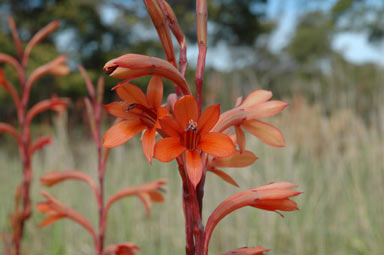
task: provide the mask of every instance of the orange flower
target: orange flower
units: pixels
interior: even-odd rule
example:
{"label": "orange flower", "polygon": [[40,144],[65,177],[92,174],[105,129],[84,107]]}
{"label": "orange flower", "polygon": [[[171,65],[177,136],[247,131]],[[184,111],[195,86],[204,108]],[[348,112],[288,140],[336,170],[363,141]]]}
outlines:
{"label": "orange flower", "polygon": [[163,162],[169,162],[185,152],[185,160],[187,172],[190,179],[194,186],[198,184],[202,175],[203,163],[201,158],[200,151],[218,157],[224,157],[229,156],[236,151],[232,141],[226,134],[215,132],[210,132],[218,120],[220,115],[220,105],[213,105],[207,108],[199,118],[197,102],[193,96],[187,95],[178,100],[174,105],[174,115],[175,119],[169,116],[164,117],[159,119],[162,130],[169,136],[157,142],[155,146],[154,157]]}
{"label": "orange flower", "polygon": [[289,211],[298,210],[297,203],[288,198],[301,194],[302,193],[289,188],[297,187],[297,185],[286,182],[278,182],[276,183],[272,183],[249,190],[238,193],[224,200],[212,213],[209,217],[205,228],[204,245],[204,254],[207,254],[210,238],[215,227],[224,217],[236,210],[246,206],[250,206],[261,209],[275,212],[283,216],[278,210],[283,211]]}
{"label": "orange flower", "polygon": [[155,139],[156,129],[161,127],[158,122],[158,118],[166,115],[166,109],[160,106],[163,95],[163,84],[160,76],[153,76],[150,81],[148,86],[146,95],[136,86],[132,84],[124,83],[117,86],[116,91],[118,95],[123,101],[117,102],[113,102],[105,106],[108,112],[115,116],[124,119],[108,129],[104,136],[103,142],[103,146],[110,148],[118,146],[126,142],[139,133],[144,130],[142,141],[143,151],[145,156],[150,164],[152,161]]}
{"label": "orange flower", "polygon": [[[276,100],[268,101],[272,96],[272,92],[264,90],[255,90],[245,98],[245,99],[239,106],[240,109],[244,109],[246,112],[246,120],[242,122],[241,126],[246,130],[258,138],[263,142],[271,146],[278,147],[284,147],[285,145],[284,137],[278,129],[272,125],[257,119],[263,118],[270,117],[279,113],[285,109],[289,105],[282,101]],[[244,139],[244,135],[242,135],[242,131],[239,127],[236,129],[236,133],[239,143],[240,148],[241,146],[241,142],[245,143]]]}
{"label": "orange flower", "polygon": [[61,203],[52,196],[45,192],[40,192],[46,199],[46,201],[37,203],[36,208],[37,206],[38,211],[48,216],[39,224],[39,227],[44,227],[49,225],[63,218],[68,218],[76,222],[86,229],[92,236],[95,242],[97,242],[96,234],[92,226],[88,220],[84,216],[78,212],[72,209],[67,207]]}
{"label": "orange flower", "polygon": [[265,122],[259,120],[259,119],[273,116],[279,113],[289,105],[282,101],[276,100],[268,101],[272,96],[272,92],[264,90],[255,90],[247,96],[242,103],[240,98],[237,100],[236,107],[222,114],[216,126],[215,126],[213,131],[222,132],[233,126],[235,130],[236,138],[236,142],[239,146],[240,152],[243,152],[245,148],[245,135],[242,129],[243,128],[258,138],[263,142],[271,146],[277,147],[281,147],[285,146],[284,138],[281,132],[274,126]]}

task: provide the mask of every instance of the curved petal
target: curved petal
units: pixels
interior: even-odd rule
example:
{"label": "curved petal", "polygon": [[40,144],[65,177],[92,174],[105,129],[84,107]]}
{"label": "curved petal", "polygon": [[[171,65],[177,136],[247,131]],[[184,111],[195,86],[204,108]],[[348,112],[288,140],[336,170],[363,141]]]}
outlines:
{"label": "curved petal", "polygon": [[159,76],[153,76],[150,81],[147,88],[147,100],[149,104],[149,106],[153,108],[154,109],[158,109],[156,108],[160,107],[163,95],[163,82],[161,77]]}
{"label": "curved petal", "polygon": [[239,125],[235,125],[237,126],[234,126],[236,137],[236,141],[239,147],[239,149],[241,153],[244,152],[246,144],[246,140],[244,131],[241,129]]}
{"label": "curved petal", "polygon": [[155,144],[154,153],[154,158],[155,158],[162,162],[168,162],[174,159],[186,150],[186,148],[185,147],[181,145],[179,137],[168,137],[160,140]]}
{"label": "curved petal", "polygon": [[248,95],[240,105],[241,108],[245,108],[248,107],[265,102],[271,98],[272,97],[272,93],[271,91],[263,90],[255,90]]}
{"label": "curved petal", "polygon": [[174,113],[176,121],[179,123],[181,129],[185,130],[189,123],[191,119],[192,120],[197,123],[198,117],[198,107],[197,103],[195,99],[192,95],[186,95],[181,98],[175,103],[174,108]]}
{"label": "curved petal", "polygon": [[257,120],[247,120],[243,122],[242,127],[265,143],[271,146],[278,147],[284,147],[285,143],[284,138],[282,134],[277,128],[270,124]]}
{"label": "curved petal", "polygon": [[220,115],[220,106],[218,103],[217,105],[213,105],[208,107],[203,113],[199,119],[197,129],[200,134],[204,134],[209,132],[216,124],[219,119]]}
{"label": "curved petal", "polygon": [[177,123],[172,117],[168,116],[166,116],[166,117],[158,119],[162,130],[168,135],[170,136],[179,137],[180,135],[179,127]]}
{"label": "curved petal", "polygon": [[129,120],[124,120],[115,124],[110,128],[107,131],[104,136],[103,141],[103,147],[107,147],[110,148],[118,146],[126,142],[143,130],[146,126],[138,119],[131,119]]}
{"label": "curved petal", "polygon": [[259,246],[252,248],[244,247],[224,253],[223,255],[264,255],[264,253],[269,251],[269,249],[266,249],[261,246]]}
{"label": "curved petal", "polygon": [[155,123],[155,127],[158,129],[161,129],[161,126],[159,120],[161,118],[163,118],[167,116],[167,109],[165,107],[161,106],[157,108],[157,119]]}
{"label": "curved petal", "polygon": [[[292,211],[297,210],[299,209],[297,203],[289,199],[278,199],[274,200],[268,200],[257,202],[253,205],[252,204],[253,207],[265,210],[272,211],[278,211],[276,210],[285,211]],[[301,192],[296,192],[299,193]]]}
{"label": "curved petal", "polygon": [[142,139],[142,145],[144,154],[146,158],[150,164],[152,163],[152,159],[154,150],[155,138],[156,133],[156,129],[154,126],[153,128],[147,129],[144,132]]}
{"label": "curved petal", "polygon": [[116,91],[119,97],[123,100],[129,105],[134,103],[136,104],[140,104],[145,106],[148,107],[148,105],[147,100],[145,95],[141,89],[135,85],[127,83],[117,87]]}
{"label": "curved petal", "polygon": [[288,104],[282,101],[277,100],[273,100],[273,101],[266,102],[258,105],[255,107],[250,107],[246,109],[247,113],[247,119],[256,119],[269,117],[277,114],[284,110],[288,105]]}
{"label": "curved petal", "polygon": [[221,170],[214,168],[210,168],[207,170],[213,173],[221,178],[228,183],[234,185],[234,186],[239,187],[239,186],[235,180],[229,175]]}
{"label": "curved petal", "polygon": [[242,154],[240,151],[236,151],[236,152],[229,156],[230,157],[215,158],[212,164],[217,167],[228,167],[239,168],[248,166],[252,164],[258,158],[250,151],[244,151]]}
{"label": "curved petal", "polygon": [[211,132],[212,133],[208,133],[201,136],[198,146],[199,149],[207,153],[208,154],[218,157],[224,157],[232,155],[235,151],[235,148],[233,143],[231,139],[226,135],[221,133]]}
{"label": "curved petal", "polygon": [[119,101],[121,102],[113,102],[104,106],[107,111],[112,115],[116,117],[127,119],[138,118],[138,116],[137,115],[133,113],[128,111],[129,104],[124,101]]}
{"label": "curved petal", "polygon": [[186,165],[188,176],[194,187],[196,187],[198,184],[202,176],[202,160],[200,154],[197,150],[187,150],[185,154],[186,160]]}

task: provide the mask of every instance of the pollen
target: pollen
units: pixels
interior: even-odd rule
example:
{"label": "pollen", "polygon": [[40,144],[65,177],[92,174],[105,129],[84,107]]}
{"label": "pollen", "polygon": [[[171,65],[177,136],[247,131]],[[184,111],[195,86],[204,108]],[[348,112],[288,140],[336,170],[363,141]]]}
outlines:
{"label": "pollen", "polygon": [[191,119],[190,121],[189,119],[189,124],[186,128],[186,131],[191,130],[195,131],[196,133],[197,129],[197,123]]}

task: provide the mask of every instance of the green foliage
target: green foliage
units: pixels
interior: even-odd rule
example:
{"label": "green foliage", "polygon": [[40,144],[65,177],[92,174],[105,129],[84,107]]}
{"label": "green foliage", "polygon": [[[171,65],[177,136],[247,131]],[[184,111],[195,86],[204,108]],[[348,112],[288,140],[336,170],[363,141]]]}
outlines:
{"label": "green foliage", "polygon": [[296,29],[296,32],[290,43],[287,48],[288,53],[299,63],[308,63],[308,61],[321,58],[327,56],[331,51],[331,42],[333,30],[333,27],[326,15],[321,12],[313,12],[305,15],[301,20]]}

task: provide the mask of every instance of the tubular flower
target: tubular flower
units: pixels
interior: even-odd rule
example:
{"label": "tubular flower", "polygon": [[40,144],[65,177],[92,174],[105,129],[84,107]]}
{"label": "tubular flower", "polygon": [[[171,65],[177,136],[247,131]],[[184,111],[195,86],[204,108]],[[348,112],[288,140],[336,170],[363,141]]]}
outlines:
{"label": "tubular flower", "polygon": [[276,183],[272,183],[249,190],[238,193],[224,200],[212,213],[208,219],[206,226],[204,240],[204,247],[205,251],[204,254],[207,254],[210,238],[215,227],[224,217],[236,210],[246,206],[249,206],[261,209],[275,212],[283,216],[279,211],[289,211],[298,210],[297,203],[289,199],[302,193],[291,189],[298,186],[287,182],[278,182]]}
{"label": "tubular flower", "polygon": [[232,155],[235,151],[234,145],[231,139],[226,134],[215,132],[210,132],[212,128],[216,125],[220,115],[220,105],[213,105],[207,108],[199,118],[197,102],[193,96],[187,95],[178,100],[174,105],[174,118],[167,116],[159,119],[162,130],[169,136],[157,142],[154,151],[154,157],[163,162],[168,162],[174,159],[184,153],[186,165],[186,168],[189,178],[195,187],[201,179],[203,168],[203,162],[200,153],[201,151],[216,157],[226,157]]}
{"label": "tubular flower", "polygon": [[[245,99],[239,106],[239,108],[245,110],[246,114],[246,120],[243,121],[240,126],[258,138],[263,142],[271,146],[278,147],[284,147],[285,143],[284,138],[282,134],[277,128],[272,125],[262,121],[258,120],[259,119],[273,116],[279,113],[285,109],[289,105],[283,101],[275,100],[268,101],[272,96],[272,92],[264,90],[255,90],[245,98]],[[238,125],[235,127],[237,139],[239,143],[239,147],[242,147],[242,143],[245,144],[245,135],[242,136],[242,131]]]}
{"label": "tubular flower", "polygon": [[251,93],[241,102],[241,98],[238,99],[235,108],[221,114],[220,118],[217,124],[214,128],[215,131],[222,132],[232,126],[234,127],[236,138],[236,142],[238,145],[241,152],[245,151],[245,135],[243,129],[249,132],[268,145],[276,147],[285,147],[285,142],[282,133],[274,126],[265,122],[259,120],[259,119],[273,116],[284,110],[288,105],[287,103],[277,100],[268,101],[272,96],[272,92],[264,90],[256,90]]}
{"label": "tubular flower", "polygon": [[105,106],[105,107],[110,114],[123,119],[108,129],[104,136],[103,143],[104,147],[112,148],[123,144],[142,131],[144,131],[142,138],[142,144],[144,155],[150,164],[152,160],[155,141],[156,129],[160,127],[158,120],[158,118],[166,115],[166,109],[160,106],[163,95],[163,85],[161,77],[157,76],[153,76],[150,81],[148,86],[146,96],[137,86],[127,83],[122,83],[115,88],[118,95],[123,101],[113,102]]}

